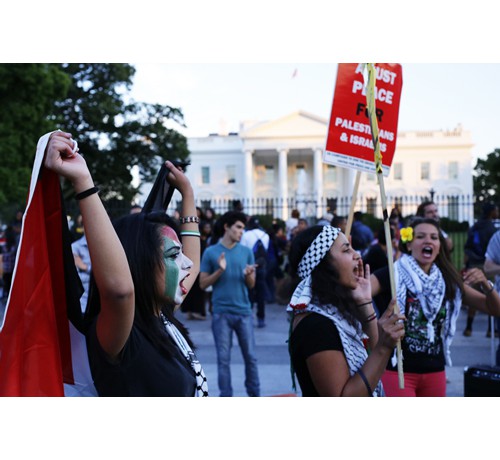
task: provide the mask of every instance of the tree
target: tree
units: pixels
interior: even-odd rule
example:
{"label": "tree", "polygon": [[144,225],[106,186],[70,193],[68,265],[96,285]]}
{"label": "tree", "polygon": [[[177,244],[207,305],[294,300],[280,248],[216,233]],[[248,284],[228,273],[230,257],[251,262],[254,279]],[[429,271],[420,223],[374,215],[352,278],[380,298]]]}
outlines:
{"label": "tree", "polygon": [[[137,165],[142,181],[153,182],[163,159],[184,159],[189,155],[186,138],[171,126],[184,126],[182,110],[158,104],[149,104],[132,101],[128,95],[135,70],[133,66],[126,64],[1,64],[0,69],[0,182],[0,211],[5,218],[11,218],[16,208],[22,207],[25,203],[37,140],[41,135],[58,128],[73,134],[105,201],[118,201],[129,207],[137,192],[132,183],[132,168]],[[71,185],[63,182],[65,198],[71,198],[74,194]]]}
{"label": "tree", "polygon": [[[127,93],[130,89],[135,69],[129,64],[63,64],[60,68],[71,78],[72,84],[65,99],[55,103],[62,119],[60,128],[73,134],[86,161],[96,183],[100,187],[103,200],[122,200],[130,205],[138,190],[132,184],[132,168],[138,165],[142,181],[153,182],[163,159],[172,158],[184,159],[189,155],[186,138],[174,129],[166,127],[166,123],[183,126],[183,113],[178,109],[157,104],[149,104],[132,101],[126,102]],[[66,187],[65,195],[71,196],[72,192],[70,188]]]}
{"label": "tree", "polygon": [[474,193],[476,200],[476,211],[480,210],[485,202],[497,202],[500,195],[500,149],[496,149],[485,158],[487,159],[478,159],[477,163],[474,169],[475,173],[473,180]]}
{"label": "tree", "polygon": [[33,160],[38,138],[44,134],[55,129],[56,121],[48,115],[54,112],[54,100],[63,97],[69,87],[70,81],[67,75],[55,66],[48,64],[0,64],[0,216],[7,221],[13,218],[15,211],[25,207]]}

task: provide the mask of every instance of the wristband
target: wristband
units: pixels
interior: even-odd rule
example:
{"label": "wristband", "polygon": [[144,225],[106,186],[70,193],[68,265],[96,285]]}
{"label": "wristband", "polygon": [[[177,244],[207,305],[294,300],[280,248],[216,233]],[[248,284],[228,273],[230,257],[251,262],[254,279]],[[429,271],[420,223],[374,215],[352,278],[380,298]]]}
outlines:
{"label": "wristband", "polygon": [[180,217],[179,220],[180,224],[195,223],[199,224],[200,222],[200,221],[199,217],[195,216],[188,216],[184,217]]}
{"label": "wristband", "polygon": [[194,231],[181,231],[180,234],[182,236],[188,236],[201,237],[201,236],[200,232]]}
{"label": "wristband", "polygon": [[94,187],[88,189],[82,192],[78,193],[75,197],[76,200],[79,201],[92,195],[96,193],[99,193],[99,188],[94,186]]}

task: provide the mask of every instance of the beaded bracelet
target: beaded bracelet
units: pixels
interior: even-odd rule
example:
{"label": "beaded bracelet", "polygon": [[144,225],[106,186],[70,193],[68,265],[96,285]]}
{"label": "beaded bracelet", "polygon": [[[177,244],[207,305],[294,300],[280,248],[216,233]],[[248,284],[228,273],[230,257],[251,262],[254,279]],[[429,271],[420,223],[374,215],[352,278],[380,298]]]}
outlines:
{"label": "beaded bracelet", "polygon": [[195,216],[187,216],[185,217],[180,217],[179,220],[180,224],[192,223],[196,223],[199,224],[200,222],[200,221],[199,217]]}
{"label": "beaded bracelet", "polygon": [[181,231],[180,234],[182,236],[188,236],[201,237],[201,236],[200,232],[194,231]]}
{"label": "beaded bracelet", "polygon": [[362,304],[357,304],[356,307],[361,307],[367,305],[371,305],[372,303],[372,301],[367,301],[369,302],[366,302]]}
{"label": "beaded bracelet", "polygon": [[360,368],[357,372],[359,376],[360,376],[364,383],[368,392],[369,396],[373,396],[373,392],[366,377],[361,369]]}
{"label": "beaded bracelet", "polygon": [[94,186],[82,192],[78,193],[75,197],[76,200],[79,201],[92,195],[96,193],[99,193],[99,188]]}

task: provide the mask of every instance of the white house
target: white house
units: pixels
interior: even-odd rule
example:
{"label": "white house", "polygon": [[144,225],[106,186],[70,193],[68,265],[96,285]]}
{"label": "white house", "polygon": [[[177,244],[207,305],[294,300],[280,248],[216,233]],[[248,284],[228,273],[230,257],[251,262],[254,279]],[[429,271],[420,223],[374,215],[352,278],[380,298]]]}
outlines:
{"label": "white house", "polygon": [[[240,123],[240,133],[218,133],[207,136],[188,139],[191,164],[186,172],[195,190],[196,198],[206,203],[216,200],[261,198],[284,200],[278,216],[286,220],[289,210],[286,205],[292,197],[296,201],[322,203],[326,200],[352,196],[356,171],[324,163],[322,157],[326,142],[328,120],[310,113],[299,111],[274,120],[254,122],[247,121]],[[451,131],[399,132],[391,172],[384,182],[387,196],[398,197],[412,195],[426,196],[433,195],[472,195],[472,146],[471,134],[459,125]],[[358,207],[364,210],[372,208],[377,215],[375,205],[380,193],[375,174],[361,173],[358,197],[362,197]],[[321,214],[321,207],[315,207],[317,215]]]}

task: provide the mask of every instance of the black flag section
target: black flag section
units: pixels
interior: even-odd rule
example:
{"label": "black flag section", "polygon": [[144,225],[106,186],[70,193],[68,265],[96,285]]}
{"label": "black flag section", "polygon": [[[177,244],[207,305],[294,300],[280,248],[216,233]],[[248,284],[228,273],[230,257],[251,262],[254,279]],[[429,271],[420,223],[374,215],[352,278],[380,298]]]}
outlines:
{"label": "black flag section", "polygon": [[[169,170],[164,163],[158,174],[154,184],[146,201],[141,212],[146,213],[163,212],[165,213],[173,195],[175,188],[170,185],[166,179],[169,172]],[[179,167],[185,171],[186,167],[191,163],[178,160],[169,160],[177,167]]]}

